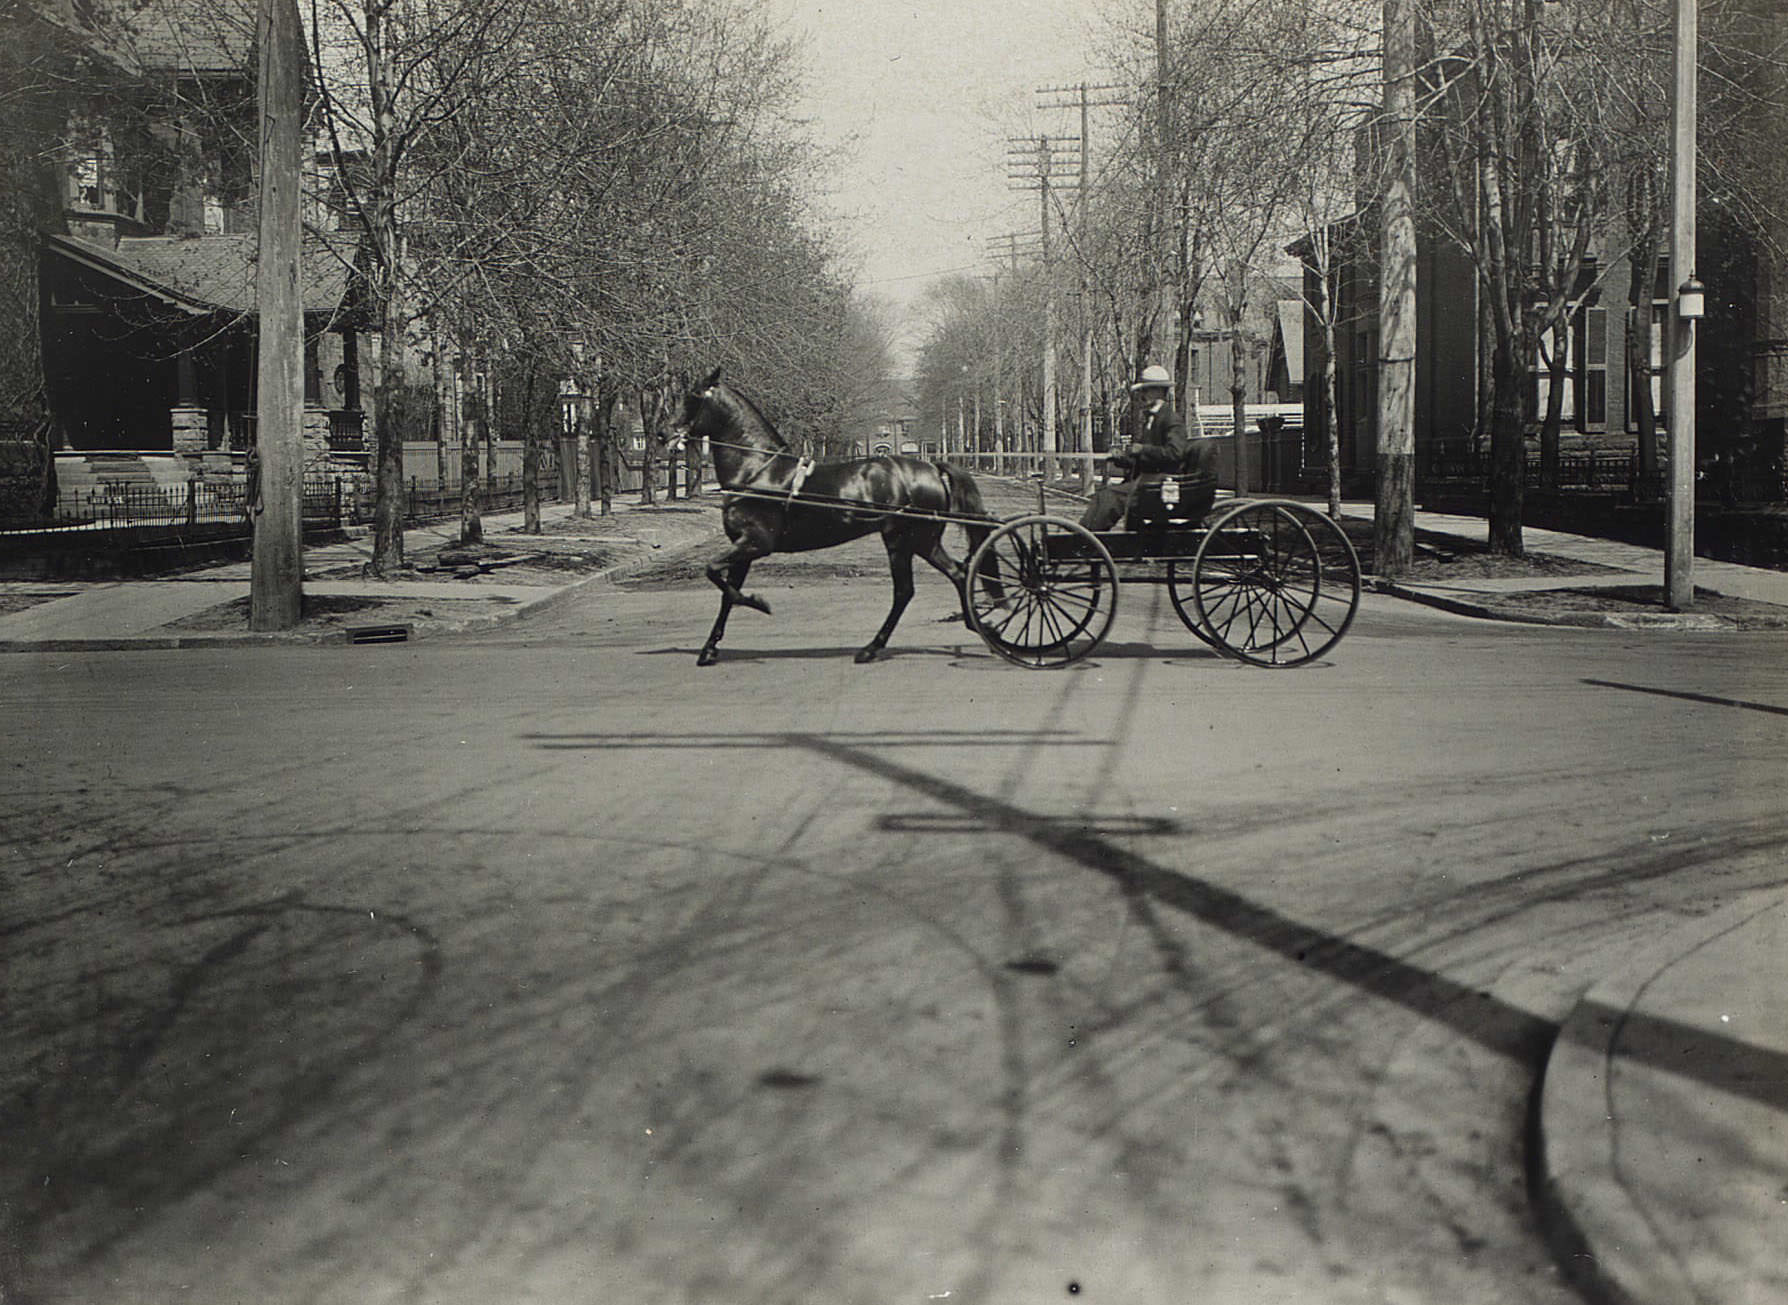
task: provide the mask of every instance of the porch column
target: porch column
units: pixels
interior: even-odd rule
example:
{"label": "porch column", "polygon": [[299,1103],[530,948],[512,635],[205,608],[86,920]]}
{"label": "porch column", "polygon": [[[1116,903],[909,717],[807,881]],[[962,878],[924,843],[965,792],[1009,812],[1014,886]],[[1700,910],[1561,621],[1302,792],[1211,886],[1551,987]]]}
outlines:
{"label": "porch column", "polygon": [[209,445],[209,414],[199,400],[196,357],[192,348],[181,349],[175,358],[176,378],[176,404],[169,410],[173,452],[195,460],[203,456]]}

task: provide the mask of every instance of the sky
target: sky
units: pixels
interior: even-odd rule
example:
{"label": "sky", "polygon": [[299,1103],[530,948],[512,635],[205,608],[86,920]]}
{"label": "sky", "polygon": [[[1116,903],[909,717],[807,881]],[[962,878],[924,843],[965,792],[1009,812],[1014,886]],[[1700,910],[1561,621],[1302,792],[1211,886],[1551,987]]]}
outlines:
{"label": "sky", "polygon": [[917,326],[909,312],[928,284],[946,275],[992,271],[993,236],[1038,229],[1036,194],[1009,190],[1006,171],[1007,138],[1037,133],[1078,134],[1077,113],[1037,110],[1038,88],[1104,80],[1090,50],[1100,11],[1123,7],[1080,0],[761,0],[764,11],[805,45],[808,93],[800,109],[818,142],[846,148],[825,203],[835,213],[861,287],[909,313],[902,360],[909,363]]}

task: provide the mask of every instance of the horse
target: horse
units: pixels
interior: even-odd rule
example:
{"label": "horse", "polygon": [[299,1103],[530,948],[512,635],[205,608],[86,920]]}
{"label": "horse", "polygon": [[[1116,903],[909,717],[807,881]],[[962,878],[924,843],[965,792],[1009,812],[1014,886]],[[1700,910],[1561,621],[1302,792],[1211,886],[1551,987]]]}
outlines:
{"label": "horse", "polygon": [[879,631],[854,657],[858,665],[872,662],[885,646],[914,593],[912,558],[921,557],[953,581],[962,604],[962,620],[968,625],[967,571],[941,546],[946,527],[952,520],[964,525],[973,552],[998,523],[986,513],[976,482],[964,471],[946,462],[891,455],[814,463],[792,450],[750,399],[722,380],[718,367],[685,396],[682,412],[667,434],[667,444],[676,448],[689,439],[705,439],[725,498],[721,520],[731,546],[707,565],[705,574],[721,593],[719,614],[696,660],[700,667],[714,664],[732,607],[742,606],[770,614],[768,602],[741,590],[752,562],[772,554],[827,549],[879,531],[888,556],[893,586],[893,603]]}

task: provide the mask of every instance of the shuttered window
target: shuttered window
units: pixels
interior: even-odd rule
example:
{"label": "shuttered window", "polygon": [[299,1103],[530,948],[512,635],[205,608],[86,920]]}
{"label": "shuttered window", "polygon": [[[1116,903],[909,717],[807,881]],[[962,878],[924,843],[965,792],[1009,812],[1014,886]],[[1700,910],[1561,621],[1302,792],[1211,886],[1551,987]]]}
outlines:
{"label": "shuttered window", "polygon": [[1576,325],[1580,340],[1577,353],[1581,366],[1577,396],[1577,424],[1581,431],[1601,431],[1607,428],[1607,382],[1608,348],[1607,309],[1589,306],[1580,312]]}

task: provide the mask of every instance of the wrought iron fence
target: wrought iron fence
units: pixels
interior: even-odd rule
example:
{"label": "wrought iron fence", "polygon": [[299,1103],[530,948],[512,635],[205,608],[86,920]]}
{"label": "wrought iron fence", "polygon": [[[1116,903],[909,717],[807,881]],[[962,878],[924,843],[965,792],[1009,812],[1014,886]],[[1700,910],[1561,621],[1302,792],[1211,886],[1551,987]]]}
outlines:
{"label": "wrought iron fence", "polygon": [[[1588,452],[1561,454],[1549,484],[1541,457],[1527,456],[1524,466],[1524,485],[1534,488],[1546,487],[1560,490],[1627,493],[1636,497],[1654,496],[1662,477],[1643,473],[1636,452]],[[1433,457],[1420,469],[1418,478],[1424,486],[1455,485],[1488,485],[1491,474],[1491,457],[1487,454]]]}
{"label": "wrought iron fence", "polygon": [[[249,523],[252,518],[244,479],[227,478],[214,480],[192,480],[179,485],[112,483],[60,495],[53,520],[28,528],[29,532],[118,530],[169,531],[206,524]],[[370,478],[363,476],[307,476],[302,484],[301,513],[306,528],[341,527],[371,523],[375,500]],[[463,510],[459,486],[435,487],[413,481],[405,486],[401,504],[406,525],[456,516]],[[487,481],[479,497],[481,512],[514,511],[524,503],[524,478],[518,474]],[[542,502],[556,497],[556,480],[542,479]],[[4,533],[25,533],[27,528],[0,530]]]}

